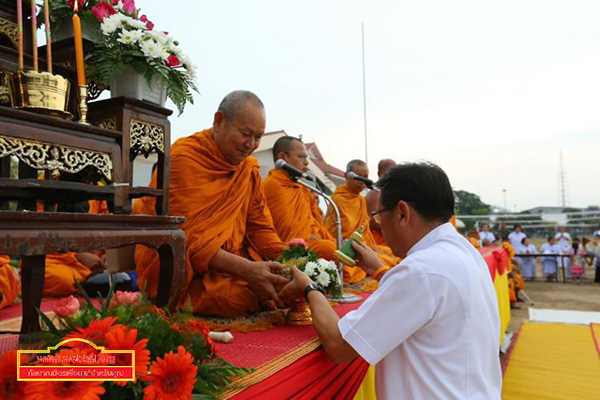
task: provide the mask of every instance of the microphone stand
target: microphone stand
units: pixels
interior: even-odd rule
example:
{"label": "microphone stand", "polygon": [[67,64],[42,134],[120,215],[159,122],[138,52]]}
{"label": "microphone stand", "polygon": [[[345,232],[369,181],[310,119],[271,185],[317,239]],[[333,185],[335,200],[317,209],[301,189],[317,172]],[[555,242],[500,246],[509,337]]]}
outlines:
{"label": "microphone stand", "polygon": [[[330,196],[329,196],[322,191],[315,182],[315,186],[313,186],[303,179],[299,178],[290,178],[293,180],[306,187],[310,190],[316,193],[324,199],[327,204],[331,206],[335,214],[335,221],[337,229],[337,245],[338,249],[341,248],[344,242],[342,232],[341,218],[339,210],[337,206]],[[362,298],[351,293],[344,293],[343,272],[343,263],[337,259],[338,273],[338,282],[340,286],[341,294],[341,298],[335,298],[334,300],[340,303],[353,303],[362,301]]]}

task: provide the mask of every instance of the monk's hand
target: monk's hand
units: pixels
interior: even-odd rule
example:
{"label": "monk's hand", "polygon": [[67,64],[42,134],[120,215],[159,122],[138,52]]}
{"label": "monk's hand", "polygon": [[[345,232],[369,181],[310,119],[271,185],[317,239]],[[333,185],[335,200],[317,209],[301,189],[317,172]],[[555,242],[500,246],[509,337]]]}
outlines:
{"label": "monk's hand", "polygon": [[288,305],[292,306],[295,300],[300,298],[304,296],[304,291],[307,286],[313,282],[306,274],[295,267],[292,267],[291,270],[293,279],[283,288],[279,294],[280,298]]}
{"label": "monk's hand", "polygon": [[278,307],[284,307],[285,305],[278,296],[278,288],[284,287],[289,281],[287,278],[273,273],[272,270],[279,270],[287,268],[278,262],[253,262],[252,268],[248,269],[248,273],[246,280],[250,288],[259,298],[262,303],[265,303],[271,300],[275,301]]}
{"label": "monk's hand", "polygon": [[368,247],[362,243],[358,243],[357,241],[353,241],[352,246],[357,253],[357,263],[368,275],[372,276],[377,270],[385,265],[376,253]]}
{"label": "monk's hand", "polygon": [[102,273],[107,267],[105,263],[101,258],[94,254],[90,253],[77,253],[75,256],[78,261],[85,266],[90,269],[91,272],[88,278],[98,274]]}

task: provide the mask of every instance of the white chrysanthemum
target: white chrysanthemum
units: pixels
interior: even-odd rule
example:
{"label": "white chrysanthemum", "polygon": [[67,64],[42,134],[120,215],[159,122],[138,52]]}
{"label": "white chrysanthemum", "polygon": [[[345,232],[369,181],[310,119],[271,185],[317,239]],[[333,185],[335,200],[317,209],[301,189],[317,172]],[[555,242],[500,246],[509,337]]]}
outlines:
{"label": "white chrysanthemum", "polygon": [[186,70],[189,75],[192,79],[195,79],[197,74],[196,75],[196,70],[197,68],[191,61],[187,56],[184,55],[180,56],[182,57],[178,56],[180,62]]}
{"label": "white chrysanthemum", "polygon": [[318,273],[319,269],[319,265],[316,263],[311,261],[306,264],[304,271],[309,277],[311,277],[317,273]]}
{"label": "white chrysanthemum", "polygon": [[330,282],[330,278],[329,274],[325,271],[322,271],[318,276],[316,279],[317,283],[323,287],[325,288],[329,286]]}
{"label": "white chrysanthemum", "polygon": [[144,55],[150,58],[159,58],[165,61],[169,57],[169,53],[165,50],[163,46],[153,40],[142,40],[140,43],[140,48]]}
{"label": "white chrysanthemum", "polygon": [[134,18],[129,18],[128,23],[132,28],[137,29],[146,29],[146,23]]}
{"label": "white chrysanthemum", "polygon": [[157,31],[146,31],[145,34],[146,36],[163,45],[167,44],[168,38],[168,36],[161,32]]}
{"label": "white chrysanthemum", "polygon": [[320,264],[321,269],[333,271],[333,270],[337,270],[337,267],[333,261],[330,261],[322,258],[318,260],[319,266]]}
{"label": "white chrysanthemum", "polygon": [[105,18],[103,21],[100,26],[101,30],[104,35],[109,35],[115,32],[121,26],[119,14],[114,14]]}
{"label": "white chrysanthemum", "polygon": [[141,37],[141,33],[137,34],[138,31],[131,31],[123,30],[119,35],[118,41],[124,44],[131,44],[137,42]]}

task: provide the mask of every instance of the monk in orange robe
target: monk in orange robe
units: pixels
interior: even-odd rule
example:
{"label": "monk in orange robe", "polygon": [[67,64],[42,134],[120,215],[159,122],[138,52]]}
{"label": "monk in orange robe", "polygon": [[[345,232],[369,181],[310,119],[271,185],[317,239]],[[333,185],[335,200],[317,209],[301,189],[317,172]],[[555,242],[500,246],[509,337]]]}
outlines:
{"label": "monk in orange robe", "polygon": [[[346,178],[346,184],[338,187],[332,197],[339,209],[341,216],[343,239],[347,239],[364,224],[365,227],[362,233],[364,243],[376,252],[385,264],[391,268],[399,263],[400,259],[394,256],[390,248],[386,246],[381,246],[377,244],[370,228],[370,217],[367,211],[366,199],[360,194],[366,187],[364,183],[357,180]],[[358,266],[354,267],[344,266],[344,281],[347,283],[354,283],[362,280],[366,277],[366,273]],[[353,160],[348,165],[347,172],[352,171],[359,176],[368,177],[368,166],[362,161],[358,160]],[[331,212],[326,216],[326,225],[330,233],[334,234],[337,228]]]}
{"label": "monk in orange robe", "polygon": [[[305,240],[310,248],[321,258],[329,260],[334,260],[333,254],[337,247],[334,238],[328,231],[324,224],[323,219],[316,199],[308,188],[292,180],[287,172],[273,168],[264,181],[264,189],[268,207],[273,218],[274,226],[280,238],[285,242],[295,238],[301,238]],[[304,172],[308,172],[308,156],[306,147],[301,140],[289,136],[285,136],[277,140],[273,148],[274,161],[281,159],[293,167]]]}
{"label": "monk in orange robe", "polygon": [[[370,190],[366,195],[367,207],[367,211],[370,218],[370,224],[371,232],[374,238],[377,245],[382,246],[387,246],[380,227],[376,222],[371,215],[371,213],[377,210],[379,198],[379,191],[375,190]],[[391,159],[382,159],[378,164],[378,178],[380,178],[392,167],[396,165],[395,161]]]}
{"label": "monk in orange robe", "polygon": [[10,258],[4,255],[0,255],[0,309],[12,305],[17,296],[20,294],[20,281],[18,277],[15,273],[14,268],[9,264]]}
{"label": "monk in orange robe", "polygon": [[[265,130],[266,118],[263,104],[255,94],[245,91],[235,91],[224,98],[215,114],[212,128],[178,140],[172,147],[170,167],[169,214],[187,218],[182,227],[186,234],[186,281],[179,304],[184,305],[189,300],[195,314],[233,317],[259,311],[261,304],[268,306],[273,301],[284,307],[276,292],[289,280],[271,271],[286,268],[278,263],[261,261],[276,259],[283,251],[285,246],[275,231],[272,218],[266,203],[257,160],[250,156],[258,147]],[[137,245],[135,257],[140,287],[145,286],[150,297],[156,297],[160,266],[157,251]],[[137,200],[134,206],[134,213],[154,215],[154,199]],[[156,173],[150,183],[153,188],[156,184]]]}
{"label": "monk in orange robe", "polygon": [[[51,297],[60,297],[69,295],[78,292],[74,281],[74,277],[79,283],[84,283],[90,277],[102,272],[106,269],[106,265],[103,260],[101,252],[93,253],[79,253],[70,252],[66,253],[49,254],[46,256],[45,269],[44,296]],[[105,201],[89,200],[89,214],[107,214],[109,211]]]}

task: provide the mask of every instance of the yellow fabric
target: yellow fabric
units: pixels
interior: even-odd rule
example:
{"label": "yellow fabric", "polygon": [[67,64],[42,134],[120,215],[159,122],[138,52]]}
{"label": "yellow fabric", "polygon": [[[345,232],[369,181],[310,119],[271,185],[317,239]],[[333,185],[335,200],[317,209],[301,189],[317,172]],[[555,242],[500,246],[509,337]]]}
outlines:
{"label": "yellow fabric", "polygon": [[[370,218],[367,211],[367,206],[366,199],[361,194],[350,191],[346,184],[338,187],[332,197],[339,209],[341,217],[343,238],[347,239],[362,226],[366,225],[362,235],[365,244],[374,250],[385,264],[391,267],[395,266],[400,262],[399,258],[394,256],[390,248],[386,246],[378,246],[370,230]],[[366,273],[359,267],[352,267],[344,266],[344,283],[354,283],[362,280],[366,277]],[[336,236],[336,225],[334,219],[330,216],[334,213],[330,209],[326,218],[326,227],[332,235]]]}
{"label": "yellow fabric", "polygon": [[502,399],[507,400],[538,399],[573,400],[600,399],[600,360],[594,345],[590,327],[586,325],[571,325],[552,323],[537,323],[525,322],[522,328],[518,340],[511,357],[504,378]]}
{"label": "yellow fabric", "polygon": [[370,366],[359,389],[355,395],[354,400],[376,400],[377,398],[376,394],[375,381],[375,366]]}
{"label": "yellow fabric", "polygon": [[18,277],[15,273],[13,267],[9,264],[10,258],[4,255],[0,255],[0,294],[2,295],[0,298],[0,309],[12,305],[17,296],[20,294],[20,282]]}
{"label": "yellow fabric", "polygon": [[272,216],[275,229],[280,238],[285,242],[295,238],[302,238],[308,243],[309,247],[317,253],[318,257],[333,260],[333,254],[336,249],[335,240],[325,226],[316,200],[312,195],[309,189],[298,183],[292,181],[286,172],[275,169],[270,171],[263,183],[266,201]]}
{"label": "yellow fabric", "polygon": [[501,344],[504,338],[505,333],[508,328],[509,323],[511,318],[510,301],[509,297],[508,276],[507,271],[503,275],[499,275],[496,271],[496,277],[494,281],[494,285],[497,296],[498,301],[500,318],[501,322],[500,343]]}
{"label": "yellow fabric", "polygon": [[[284,245],[276,233],[265,199],[257,160],[251,156],[238,165],[230,164],[218,148],[212,136],[212,131],[208,129],[177,141],[172,147],[170,167],[169,214],[187,218],[182,227],[186,234],[186,282],[180,301],[185,302],[189,297],[194,312],[201,314],[228,317],[239,316],[258,310],[258,298],[247,286],[246,281],[209,271],[209,263],[220,249],[253,259],[276,259],[284,249]],[[141,288],[145,286],[150,297],[156,297],[160,266],[157,251],[137,245],[135,255],[136,267]],[[155,199],[139,199],[134,205],[134,213],[155,215]],[[156,187],[156,173],[149,186]]]}

